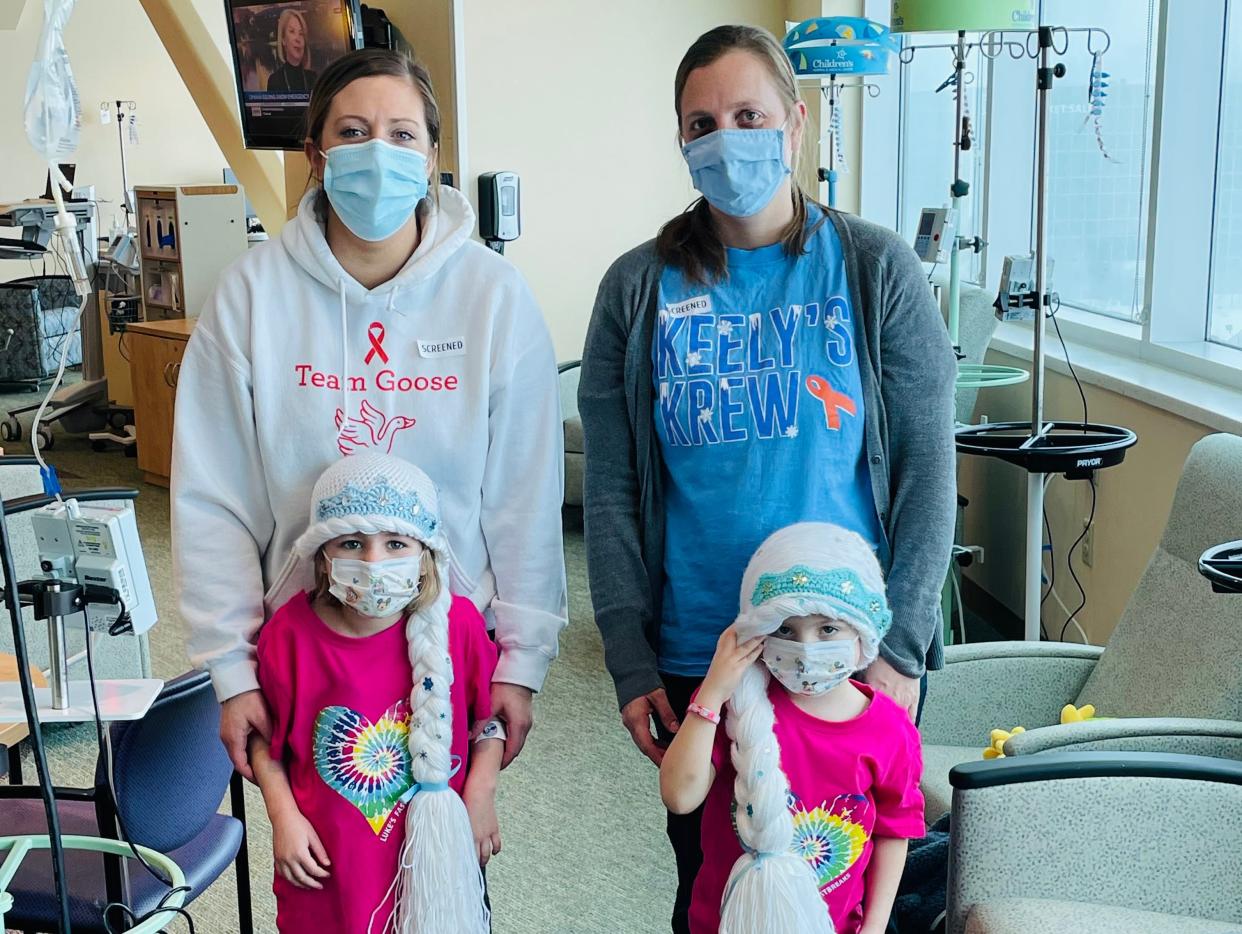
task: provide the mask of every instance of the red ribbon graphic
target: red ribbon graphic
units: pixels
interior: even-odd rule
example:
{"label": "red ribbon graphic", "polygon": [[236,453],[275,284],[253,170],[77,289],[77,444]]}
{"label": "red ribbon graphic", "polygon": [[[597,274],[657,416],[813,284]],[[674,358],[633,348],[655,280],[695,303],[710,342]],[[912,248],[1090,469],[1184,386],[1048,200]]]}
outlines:
{"label": "red ribbon graphic", "polygon": [[838,431],[841,427],[840,411],[844,411],[852,416],[857,415],[857,408],[855,402],[849,396],[834,390],[827,380],[820,376],[812,375],[807,377],[806,384],[809,393],[824,404],[826,424],[829,430]]}
{"label": "red ribbon graphic", "polygon": [[368,337],[371,347],[363,363],[370,364],[378,354],[381,362],[388,364],[389,358],[382,345],[385,338],[385,329],[381,322],[373,322],[368,329]]}

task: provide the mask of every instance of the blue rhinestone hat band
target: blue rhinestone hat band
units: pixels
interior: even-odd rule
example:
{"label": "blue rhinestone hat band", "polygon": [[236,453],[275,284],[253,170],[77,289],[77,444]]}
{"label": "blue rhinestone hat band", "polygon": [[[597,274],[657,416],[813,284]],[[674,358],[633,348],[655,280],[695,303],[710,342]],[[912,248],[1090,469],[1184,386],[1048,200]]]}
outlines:
{"label": "blue rhinestone hat band", "polygon": [[872,591],[863,582],[856,572],[849,568],[838,568],[826,571],[816,570],[803,565],[796,565],[783,572],[766,574],[759,578],[750,601],[755,608],[776,597],[826,598],[837,606],[873,629],[881,639],[891,626],[892,614],[884,594]]}
{"label": "blue rhinestone hat band", "polygon": [[356,516],[386,516],[405,522],[420,530],[422,537],[430,539],[439,531],[439,522],[435,515],[428,510],[417,493],[413,491],[404,492],[396,489],[387,480],[382,479],[365,488],[349,484],[338,494],[320,501],[316,513],[316,520],[321,522],[326,520]]}

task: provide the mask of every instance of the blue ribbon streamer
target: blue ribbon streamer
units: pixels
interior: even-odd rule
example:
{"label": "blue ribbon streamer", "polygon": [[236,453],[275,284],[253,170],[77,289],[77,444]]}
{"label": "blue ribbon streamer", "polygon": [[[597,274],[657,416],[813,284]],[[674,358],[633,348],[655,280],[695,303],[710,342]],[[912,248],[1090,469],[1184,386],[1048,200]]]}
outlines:
{"label": "blue ribbon streamer", "polygon": [[[398,803],[408,803],[416,795],[421,792],[447,791],[450,787],[448,781],[442,782],[414,782],[399,799]],[[463,766],[461,756],[453,755],[449,758],[453,764],[448,779],[455,777]]]}

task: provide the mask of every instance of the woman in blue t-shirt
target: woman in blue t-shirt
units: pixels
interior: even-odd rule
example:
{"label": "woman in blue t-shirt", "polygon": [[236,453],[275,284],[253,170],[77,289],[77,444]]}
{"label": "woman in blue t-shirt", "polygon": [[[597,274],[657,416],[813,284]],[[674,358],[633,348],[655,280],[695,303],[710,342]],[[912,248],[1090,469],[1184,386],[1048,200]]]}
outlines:
{"label": "woman in blue t-shirt", "polygon": [[[710,663],[720,633],[732,622],[745,563],[768,534],[797,521],[824,521],[852,529],[873,545],[885,569],[894,621],[876,662],[860,676],[916,715],[924,669],[941,664],[939,594],[949,561],[955,510],[953,428],[954,358],[942,319],[915,253],[895,233],[820,206],[799,187],[793,174],[807,119],[789,60],[770,33],[750,26],[720,26],[697,39],[676,72],[675,99],[684,156],[701,199],[665,225],[656,239],[619,258],[601,284],[585,348],[579,399],[586,444],[585,508],[590,580],[595,611],[625,724],[638,747],[656,763]],[[697,816],[669,818],[669,832],[678,860],[679,890],[672,929],[685,932],[689,893],[701,859]]]}

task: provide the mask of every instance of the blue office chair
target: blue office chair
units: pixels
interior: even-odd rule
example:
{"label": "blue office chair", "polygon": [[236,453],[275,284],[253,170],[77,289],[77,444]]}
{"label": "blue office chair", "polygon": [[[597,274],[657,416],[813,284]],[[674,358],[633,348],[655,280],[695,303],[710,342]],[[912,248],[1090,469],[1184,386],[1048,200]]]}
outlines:
{"label": "blue office chair", "polygon": [[[93,789],[58,788],[62,833],[118,838],[118,815],[131,841],[166,854],[181,868],[191,889],[186,896],[187,908],[232,864],[236,864],[239,934],[253,934],[245,828],[243,786],[217,736],[219,709],[207,672],[190,672],[168,683],[142,720],[112,724],[110,730],[117,809],[114,813],[101,758]],[[70,882],[71,920],[74,932],[103,934],[103,909],[109,902],[124,901],[138,917],[155,908],[168,889],[137,862],[83,851],[66,850],[66,872]],[[5,915],[5,927],[28,934],[56,930],[59,914],[47,851],[28,853],[9,888],[15,904]],[[0,785],[0,836],[47,832],[37,787]],[[231,790],[231,815],[216,813],[226,788]],[[119,911],[110,916],[115,927],[120,919]]]}

